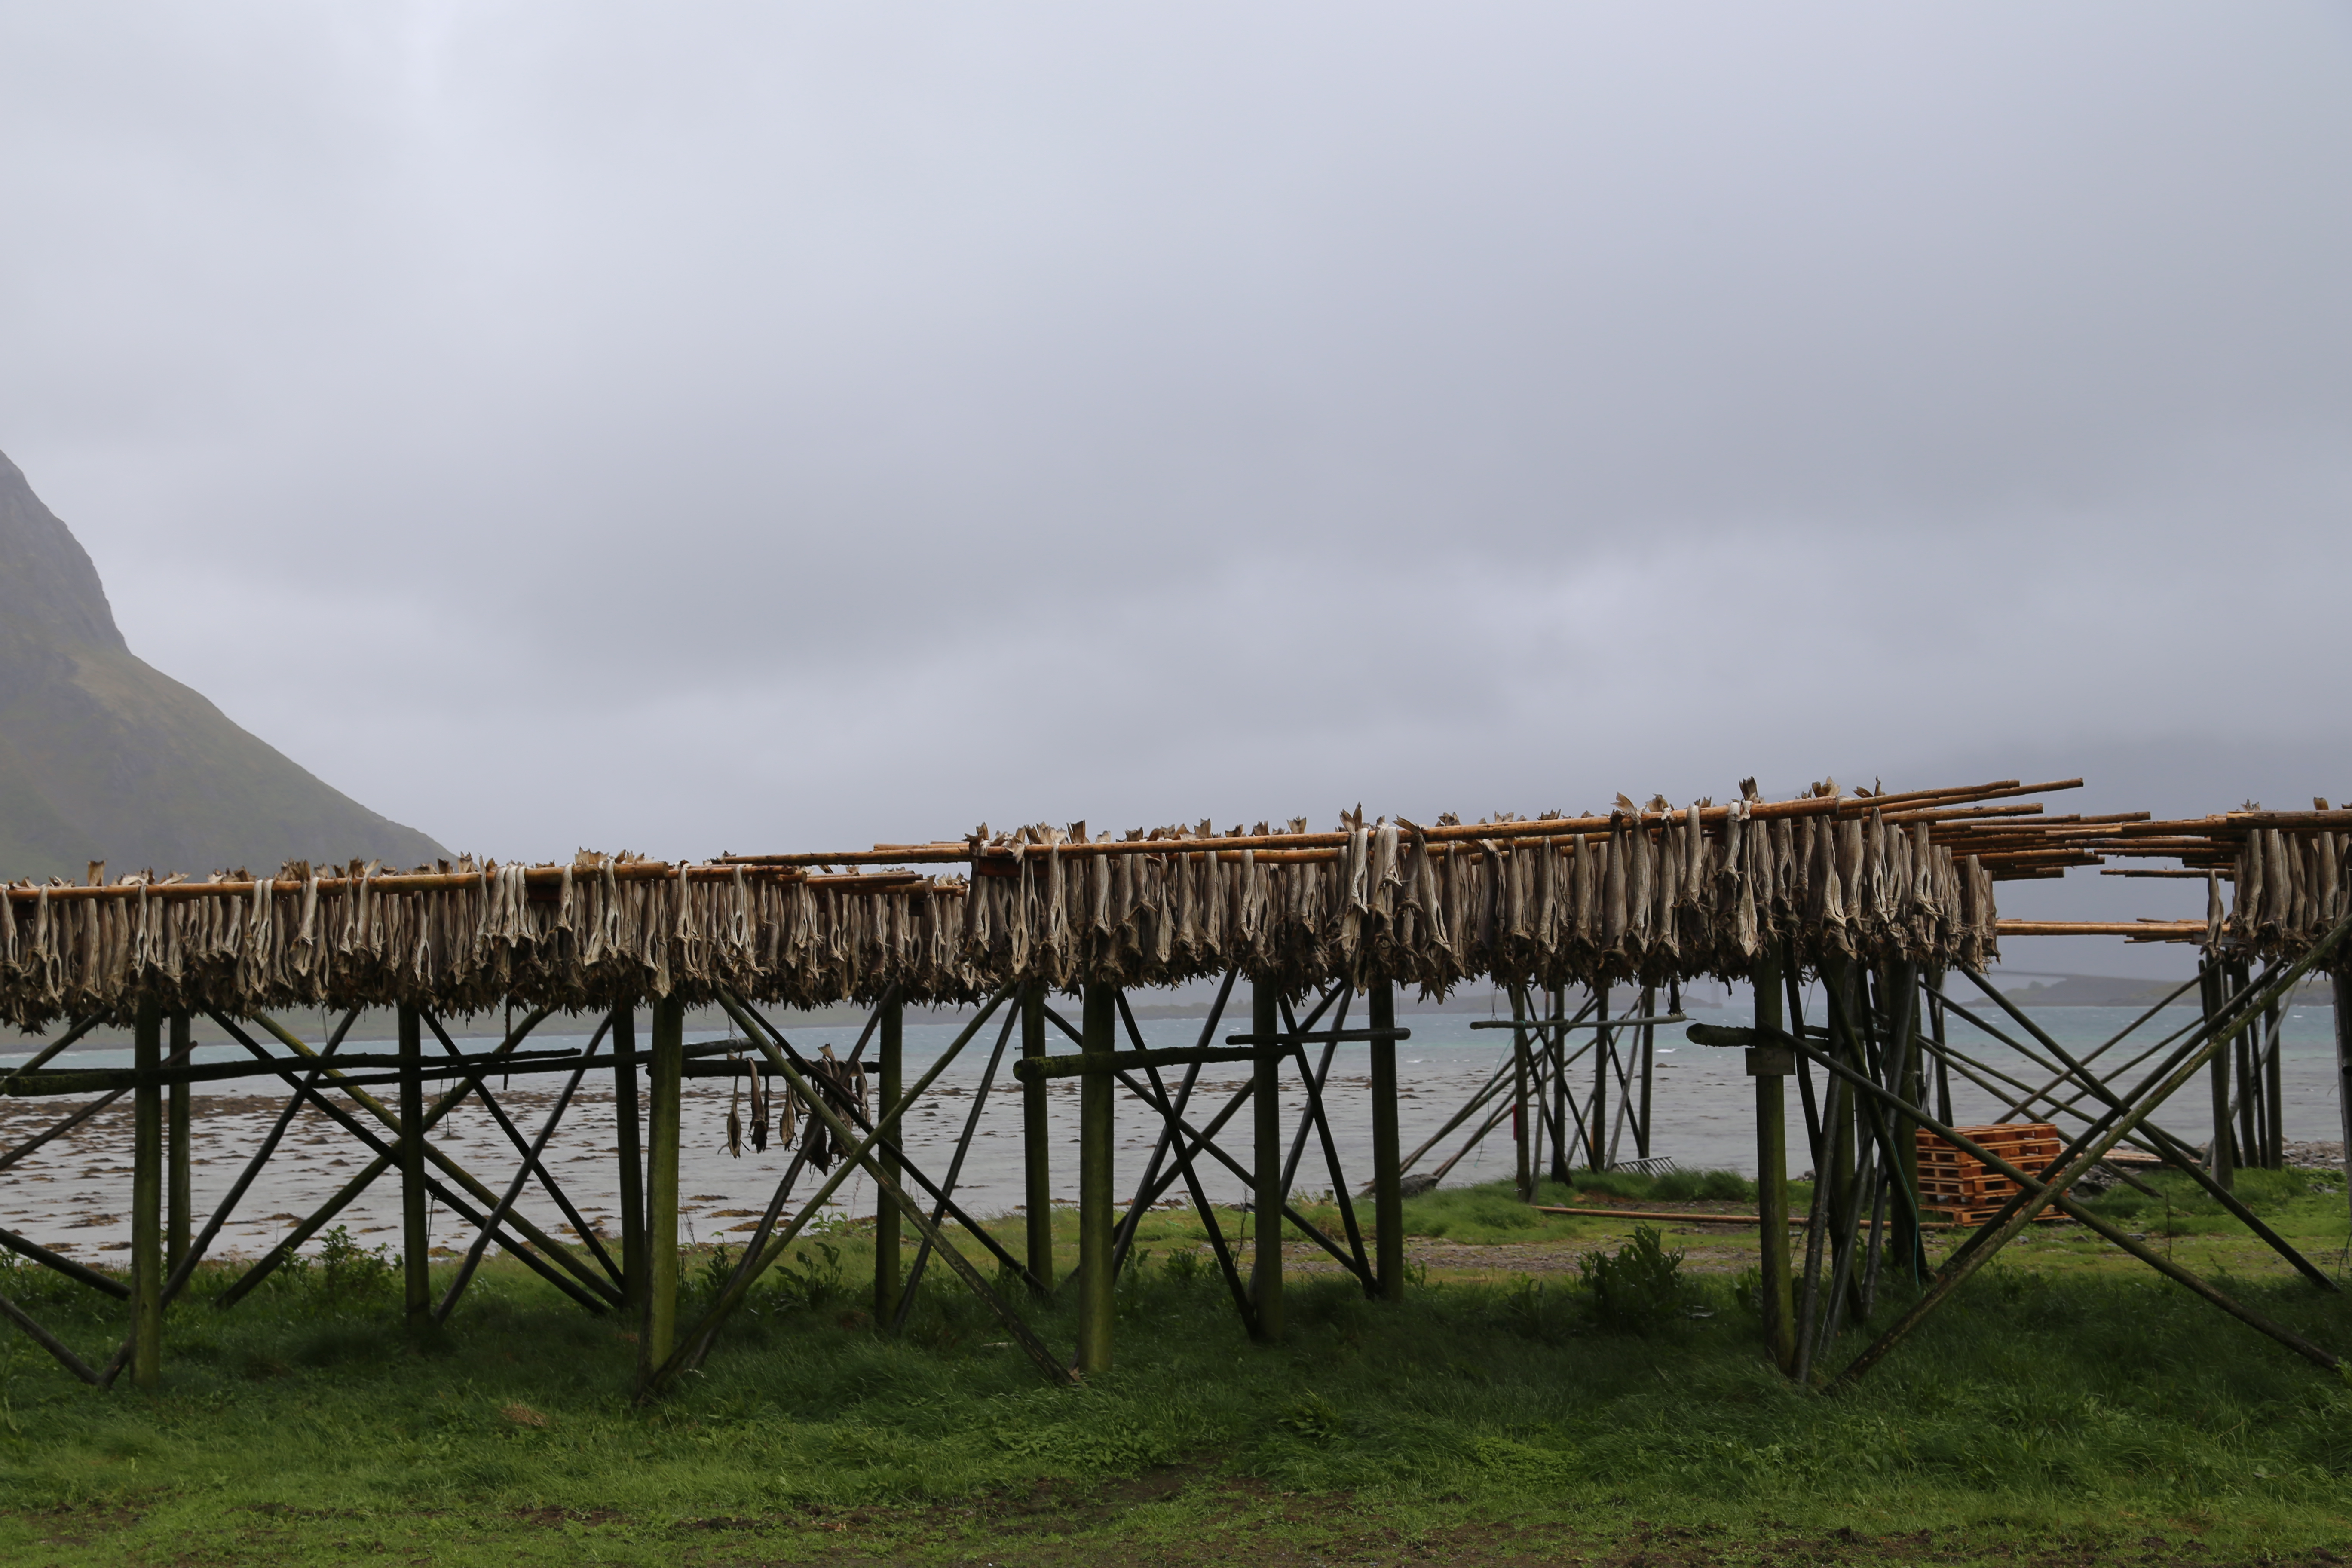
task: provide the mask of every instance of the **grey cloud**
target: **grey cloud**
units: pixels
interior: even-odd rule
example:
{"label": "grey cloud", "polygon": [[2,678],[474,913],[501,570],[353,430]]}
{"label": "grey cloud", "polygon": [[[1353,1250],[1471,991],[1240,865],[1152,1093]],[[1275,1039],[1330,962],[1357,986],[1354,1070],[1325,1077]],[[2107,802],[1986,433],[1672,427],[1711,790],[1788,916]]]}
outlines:
{"label": "grey cloud", "polygon": [[[2315,702],[2336,654],[2352,416],[2352,105],[2339,89],[2352,32],[2340,7],[698,7],[253,8],[119,26],[37,7],[0,12],[0,195],[23,241],[0,255],[0,439],[92,550],[134,647],[341,788],[454,844],[543,855],[591,841],[676,852],[926,835],[1044,815],[1130,822],[1594,804],[1620,789],[1723,795],[1748,771],[1785,790],[1832,768],[2006,774],[2019,752],[2129,755],[2174,736],[2256,745],[2310,735],[2345,775],[2347,721]],[[267,637],[223,629],[268,606]]]}

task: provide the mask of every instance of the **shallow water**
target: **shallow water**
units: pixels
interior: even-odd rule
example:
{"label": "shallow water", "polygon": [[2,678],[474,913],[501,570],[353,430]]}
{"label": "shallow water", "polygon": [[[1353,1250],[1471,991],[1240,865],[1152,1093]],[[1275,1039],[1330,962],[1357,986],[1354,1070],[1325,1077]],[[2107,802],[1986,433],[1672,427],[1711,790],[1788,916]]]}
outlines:
{"label": "shallow water", "polygon": [[[0,1174],[0,1224],[68,1254],[96,1259],[128,1249],[131,1127],[127,1099]],[[1653,1085],[1654,1136],[1649,1152],[1688,1166],[1754,1172],[1753,1092],[1738,1052],[1691,1046],[1677,1027],[1660,1029]],[[706,1242],[752,1226],[792,1157],[782,1147],[730,1156],[724,1124],[733,1091],[724,1081],[688,1079],[680,1180],[687,1234]],[[214,1247],[215,1253],[252,1255],[267,1249],[373,1157],[315,1110],[299,1118]],[[1471,1030],[1472,1014],[1418,1014],[1401,1019],[1413,1033],[1398,1047],[1401,1125],[1408,1152],[1437,1130],[1508,1058],[1507,1033]],[[617,1230],[616,1138],[609,1077],[599,1071],[584,1082],[548,1148],[547,1165],[594,1229]],[[257,1094],[205,1095],[198,1085],[193,1162],[197,1227],[231,1184],[282,1108],[282,1100]],[[2331,1012],[2306,1006],[2288,1016],[2284,1058],[2286,1135],[2294,1140],[2340,1138]],[[1020,1205],[1020,1097],[1006,1063],[985,1101],[957,1193],[972,1213],[999,1214]],[[1000,1034],[992,1020],[909,1113],[908,1154],[929,1174],[942,1177]],[[1370,1172],[1366,1046],[1337,1048],[1327,1089],[1340,1167],[1351,1187]],[[475,1100],[437,1126],[434,1142],[496,1192],[512,1178],[513,1146]],[[2130,1008],[2031,1009],[2034,1021],[2079,1058],[2137,1016]],[[1062,1079],[1049,1088],[1056,1201],[1076,1201],[1077,1084]],[[1117,1190],[1126,1197],[1142,1173],[1159,1132],[1158,1118],[1122,1094],[1118,1104]],[[344,1212],[341,1220],[370,1243],[398,1240],[397,1183],[386,1177]],[[565,1079],[561,1074],[517,1078],[498,1097],[527,1136],[536,1132]],[[0,1144],[12,1147],[68,1112],[70,1101],[0,1100]],[[1452,1168],[1448,1185],[1507,1177],[1515,1163],[1507,1124]],[[1954,1020],[1952,1043],[1994,1068],[2037,1084],[2046,1079],[2011,1049]],[[1246,1080],[1235,1063],[1204,1067],[1188,1116],[1199,1126]],[[2204,1141],[2210,1124],[2201,1076],[2158,1117],[2189,1142]],[[910,1086],[935,1062],[960,1026],[908,1024],[905,1071]],[[2100,1062],[2109,1069],[2196,1017],[2194,1008],[2172,1007]],[[1954,1110],[1961,1124],[1994,1119],[2000,1103],[1955,1074]],[[1145,1040],[1155,1047],[1196,1044],[1202,1019],[1142,1019]],[[856,1025],[792,1030],[803,1053],[828,1043],[845,1056],[859,1034]],[[467,1247],[472,1230],[436,1204],[431,1231],[436,1247]],[[1316,1194],[1334,1185],[1318,1144],[1311,1141],[1296,1183]],[[561,1213],[535,1185],[519,1206],[540,1226],[567,1235]],[[1213,1202],[1234,1202],[1244,1190],[1234,1174],[1204,1161],[1204,1184]],[[1251,1116],[1244,1109],[1219,1139],[1244,1164],[1250,1160]],[[871,1212],[871,1184],[854,1175],[835,1196],[849,1213]],[[1426,1171],[1451,1155],[1488,1112],[1484,1110],[1419,1163]],[[74,1051],[74,1066],[129,1065],[127,1049]],[[1305,1099],[1294,1077],[1284,1094],[1286,1138],[1295,1131]],[[1801,1113],[1793,1087],[1787,1100],[1793,1144],[1801,1148]],[[531,1047],[583,1046],[588,1037],[539,1035]],[[1592,1086],[1591,1058],[1570,1075],[1580,1100]],[[235,1046],[200,1046],[198,1060],[236,1059]],[[1636,1142],[1629,1128],[1618,1133],[1617,1158],[1633,1159]],[[1219,1037],[1246,1028],[1244,1013],[1219,1026]],[[1696,1017],[1740,1023],[1745,1013],[1694,1014]],[[802,1194],[822,1178],[803,1174]]]}

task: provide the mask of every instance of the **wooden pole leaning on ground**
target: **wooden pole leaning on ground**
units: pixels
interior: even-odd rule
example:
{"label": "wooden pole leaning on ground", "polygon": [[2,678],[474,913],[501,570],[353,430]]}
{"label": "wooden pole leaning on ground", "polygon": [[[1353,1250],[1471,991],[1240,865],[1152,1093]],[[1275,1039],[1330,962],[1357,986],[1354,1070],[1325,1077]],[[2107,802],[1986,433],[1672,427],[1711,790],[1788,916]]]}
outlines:
{"label": "wooden pole leaning on ground", "polygon": [[[1079,1228],[1077,1370],[1084,1375],[1107,1372],[1111,1364],[1115,1308],[1112,1258],[1116,1201],[1113,1190],[1114,1096],[1110,1072],[1104,1067],[1080,1074]],[[1082,1025],[1085,1052],[1108,1058],[1117,1048],[1117,991],[1108,984],[1089,981],[1084,985]]]}
{"label": "wooden pole leaning on ground", "polygon": [[[1055,1279],[1049,1084],[1040,1077],[1022,1084],[1024,1172],[1027,1265],[1040,1300],[1049,1299],[1054,1289]],[[1032,1060],[1046,1056],[1046,1026],[1044,983],[1031,980],[1022,987],[1019,1002],[1022,1059]]]}
{"label": "wooden pole leaning on ground", "polygon": [[641,1384],[646,1384],[672,1357],[680,1267],[677,1247],[683,1058],[684,1003],[675,995],[656,1000],[652,1011],[649,1096],[646,1297],[642,1307],[639,1350]]}
{"label": "wooden pole leaning on ground", "polygon": [[642,1311],[646,1295],[646,1170],[642,1140],[642,1110],[636,1055],[634,1005],[615,1007],[610,1016],[613,1047],[616,1058],[614,1077],[618,1188],[622,1237],[622,1305],[630,1310]]}
{"label": "wooden pole leaning on ground", "polygon": [[[160,1384],[164,1269],[162,1218],[163,1090],[151,1081],[134,1089],[134,1173],[132,1199],[133,1384],[140,1388],[153,1389]],[[134,1023],[134,1058],[139,1068],[149,1073],[160,1068],[163,1055],[163,1023],[158,1003],[151,996],[141,1001]]]}
{"label": "wooden pole leaning on ground", "polygon": [[1390,980],[1374,981],[1369,998],[1369,1022],[1375,1037],[1369,1042],[1372,1176],[1375,1242],[1375,1274],[1381,1300],[1401,1301],[1405,1291],[1399,1090],[1396,1058],[1394,987]]}
{"label": "wooden pole leaning on ground", "polygon": [[[193,1228],[191,1120],[191,1085],[182,1082],[170,1086],[166,1112],[167,1156],[165,1259],[167,1271],[176,1271],[190,1249]],[[186,1011],[176,1011],[170,1016],[172,1059],[186,1059],[193,1048],[191,1020]]]}
{"label": "wooden pole leaning on ground", "polygon": [[[877,1189],[876,1197],[873,1319],[878,1332],[888,1333],[897,1319],[902,1279],[901,1230],[898,1207]],[[903,1005],[895,988],[879,1005],[877,1071],[877,1117],[889,1114],[898,1108],[903,1092]],[[893,1184],[903,1180],[895,1141],[884,1143],[879,1152],[880,1167]]]}
{"label": "wooden pole leaning on ground", "polygon": [[[1786,1152],[1785,1083],[1794,1069],[1794,1052],[1781,1047],[1750,1047],[1746,1053],[1747,1070],[1754,1080],[1757,1121],[1759,1223],[1759,1289],[1764,1336],[1769,1355],[1784,1373],[1795,1373],[1797,1336],[1788,1220],[1789,1197]],[[1769,943],[1761,952],[1751,976],[1755,1026],[1759,1033],[1782,1030],[1779,953]]]}
{"label": "wooden pole leaning on ground", "polygon": [[412,1329],[427,1322],[433,1306],[430,1290],[422,1083],[422,1023],[417,1007],[403,1003],[397,1012],[398,1050],[402,1074],[398,1089],[398,1158],[401,1175],[404,1319]]}
{"label": "wooden pole leaning on ground", "polygon": [[1281,1027],[1278,988],[1271,980],[1252,980],[1252,1031],[1257,1041],[1254,1064],[1255,1191],[1253,1197],[1253,1293],[1258,1337],[1265,1342],[1278,1342],[1284,1337],[1283,1265],[1284,1151],[1281,1131],[1279,1077],[1286,1048],[1277,1041]]}

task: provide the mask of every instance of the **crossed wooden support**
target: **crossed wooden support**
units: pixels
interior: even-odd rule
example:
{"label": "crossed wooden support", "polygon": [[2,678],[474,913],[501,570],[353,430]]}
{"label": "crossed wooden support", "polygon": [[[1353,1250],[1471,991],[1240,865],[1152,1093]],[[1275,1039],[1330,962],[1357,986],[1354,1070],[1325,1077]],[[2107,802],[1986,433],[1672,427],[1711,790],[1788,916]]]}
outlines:
{"label": "crossed wooden support", "polygon": [[[1758,1076],[1759,1161],[1764,1174],[1763,1276],[1768,1340],[1785,1370],[1809,1382],[1811,1359],[1831,1342],[1859,1246],[1859,1198],[1874,1191],[1873,1241],[1891,1196],[1917,1231],[1916,1165],[1906,1179],[1899,1160],[1912,1144],[1907,1127],[1923,1128],[2011,1180],[2018,1191],[1950,1254],[1904,1313],[1828,1384],[1832,1389],[1851,1386],[1879,1363],[2032,1219],[2052,1205],[2158,1272],[2324,1369],[2340,1371],[2340,1359],[2140,1242],[2068,1195],[2073,1185],[2126,1139],[2133,1139],[2194,1180],[2319,1289],[2336,1291],[2336,1283],[2235,1197],[2225,1180],[2230,1099],[2216,1089],[2215,1158],[2208,1165],[2186,1142],[2157,1126],[2151,1116],[2199,1075],[2228,1062],[2235,1042],[2275,1012],[2294,984],[2314,967],[2329,965],[2352,931],[2349,916],[2299,958],[2221,994],[2208,978],[2206,1007],[2197,1022],[2161,1039],[2125,1068],[2160,1058],[2135,1087],[2120,1090],[2088,1064],[2158,1014],[2169,997],[2084,1058],[2077,1058],[1974,970],[1963,971],[2041,1050],[2032,1050],[1927,983],[1925,994],[2056,1075],[2039,1088],[1986,1068],[1936,1038],[1920,1039],[1907,986],[1894,988],[1895,1026],[1882,1043],[1850,1016],[1848,976],[1829,973],[1830,1029],[1782,1026],[1776,968],[1756,975],[1757,1021],[1750,1028],[1693,1025],[1687,1035],[1697,1045],[1748,1047],[1750,1074]],[[2084,1122],[2047,1171],[2027,1171],[1970,1140],[1922,1105],[1924,1076],[1905,1062],[1904,1047],[1916,1042],[1990,1089],[1996,1075],[2024,1094],[2012,1105],[2069,1114]],[[1778,1085],[1801,1061],[1828,1073],[1827,1105],[1817,1124],[1815,1195],[1801,1301],[1792,1311]],[[1844,1215],[1828,1212],[1852,1164],[1840,1141],[1858,1119],[1870,1143],[1846,1192]],[[1825,1305],[1817,1290],[1825,1232],[1837,1257]],[[1874,1276],[1880,1251],[1872,1245],[1867,1262]],[[2337,975],[2338,996],[2352,989]]]}

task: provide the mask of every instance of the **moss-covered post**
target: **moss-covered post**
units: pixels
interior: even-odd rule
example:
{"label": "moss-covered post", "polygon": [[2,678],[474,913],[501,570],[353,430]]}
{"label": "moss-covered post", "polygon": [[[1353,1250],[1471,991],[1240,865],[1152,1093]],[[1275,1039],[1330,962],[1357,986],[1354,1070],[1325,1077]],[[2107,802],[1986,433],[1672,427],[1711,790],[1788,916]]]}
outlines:
{"label": "moss-covered post", "polygon": [[674,995],[657,1000],[652,1009],[649,1089],[646,1295],[641,1319],[640,1365],[646,1378],[667,1361],[674,1347],[678,1279],[679,1161],[681,1131],[684,1004]]}
{"label": "moss-covered post", "polygon": [[[2216,1184],[2226,1190],[2234,1188],[2234,1166],[2230,1110],[2231,1051],[2226,1047],[2213,1052],[2208,1068],[2212,1133],[2209,1147],[2209,1165]],[[2209,1028],[2224,1005],[2223,970],[2218,958],[2210,958],[2200,965],[2200,999]]]}
{"label": "moss-covered post", "polygon": [[638,1066],[632,1058],[636,1053],[634,1004],[614,1007],[611,1016],[611,1035],[615,1058],[614,1083],[622,1251],[622,1289],[624,1308],[641,1310],[646,1299],[646,1169],[642,1136],[642,1110]]}
{"label": "moss-covered post", "polygon": [[1551,1101],[1551,1179],[1564,1186],[1570,1183],[1572,1160],[1570,1146],[1570,1100],[1566,1079],[1568,1012],[1564,986],[1550,988],[1549,1012],[1553,1026],[1545,1043]]}
{"label": "moss-covered post", "polygon": [[[1055,1279],[1049,1086],[1044,1079],[1035,1079],[1023,1085],[1023,1126],[1027,1265],[1043,1296],[1052,1294]],[[1020,995],[1022,1055],[1024,1059],[1043,1058],[1047,1051],[1045,985],[1042,982],[1032,981],[1024,985]]]}
{"label": "moss-covered post", "polygon": [[1597,1172],[1605,1166],[1610,1068],[1614,1051],[1614,1037],[1608,1025],[1609,1014],[1608,988],[1604,984],[1596,989],[1595,1086],[1587,1108],[1588,1168]]}
{"label": "moss-covered post", "polygon": [[424,1327],[429,1321],[433,1303],[430,1290],[428,1216],[425,1173],[420,1011],[411,1004],[401,1004],[396,1014],[399,1060],[398,1114],[403,1229],[404,1319],[412,1329]]}
{"label": "moss-covered post", "polygon": [[1527,999],[1524,987],[1512,986],[1510,995],[1515,1027],[1512,1032],[1513,1108],[1512,1112],[1517,1193],[1521,1202],[1531,1203],[1535,1195],[1534,1160],[1530,1136],[1530,1050]]}
{"label": "moss-covered post", "polygon": [[[886,1331],[895,1321],[901,1290],[901,1215],[898,1205],[877,1190],[875,1234],[874,1319],[877,1331]],[[877,1027],[877,1125],[894,1111],[903,1095],[903,1006],[895,987],[881,1004]],[[900,1181],[901,1163],[894,1150],[898,1135],[896,1131],[877,1152],[880,1169],[894,1185]]]}
{"label": "moss-covered post", "polygon": [[[191,1085],[184,1081],[173,1083],[168,1089],[165,1273],[175,1271],[189,1251],[193,1232],[192,1155],[191,1142]],[[191,1018],[185,1011],[176,1011],[170,1016],[170,1058],[184,1063],[192,1054]]]}
{"label": "moss-covered post", "polygon": [[1283,1266],[1283,1163],[1279,1085],[1283,1049],[1277,1039],[1281,1027],[1278,989],[1271,980],[1252,981],[1253,1036],[1256,1043],[1254,1073],[1255,1191],[1253,1200],[1254,1263],[1252,1287],[1259,1338],[1270,1343],[1284,1338]]}
{"label": "moss-covered post", "polygon": [[[1889,1076],[1897,1093],[1908,1103],[1924,1106],[1926,1100],[1918,1024],[1919,995],[1917,965],[1906,962],[1887,966],[1881,973],[1880,994],[1888,1008],[1888,1025],[1893,1032],[1888,1047],[1895,1067]],[[1915,1284],[1924,1278],[1924,1239],[1916,1221],[1919,1189],[1916,1122],[1906,1115],[1889,1112],[1896,1178],[1907,1198],[1891,1205],[1888,1258],[1899,1259]]]}
{"label": "moss-covered post", "polygon": [[2339,1121],[2342,1131],[2343,1162],[2347,1177],[2347,1203],[2352,1203],[2352,961],[2339,957],[2332,976],[2336,1078],[2339,1101]]}
{"label": "moss-covered post", "polygon": [[163,1180],[163,1089],[148,1077],[161,1069],[163,1028],[159,1004],[151,996],[140,1000],[134,1020],[134,1065],[142,1076],[133,1093],[134,1152],[131,1231],[133,1325],[132,1379],[135,1386],[151,1389],[159,1385],[164,1275],[162,1216]]}
{"label": "moss-covered post", "polygon": [[[1775,1363],[1785,1373],[1793,1373],[1796,1364],[1796,1322],[1788,1227],[1789,1215],[1785,1120],[1785,1081],[1794,1067],[1794,1051],[1778,1045],[1752,1047],[1747,1053],[1747,1068],[1754,1080],[1757,1126],[1761,1313],[1765,1340]],[[1784,1030],[1779,952],[1769,942],[1761,949],[1752,974],[1755,1026],[1759,1032]]]}
{"label": "moss-covered post", "polygon": [[[1113,1080],[1109,1071],[1099,1068],[1081,1073],[1079,1182],[1079,1267],[1078,1371],[1090,1374],[1109,1370],[1115,1308],[1112,1262],[1115,1196],[1113,1190]],[[1109,984],[1089,982],[1083,986],[1082,1047],[1088,1056],[1107,1057],[1116,1049],[1117,990]]]}
{"label": "moss-covered post", "polygon": [[1383,978],[1373,983],[1369,994],[1370,1026],[1375,1037],[1370,1042],[1370,1070],[1372,1179],[1374,1202],[1375,1275],[1381,1298],[1391,1301],[1402,1300],[1404,1282],[1403,1221],[1402,1212],[1401,1139],[1395,1039],[1382,1036],[1395,1027],[1394,984]]}

